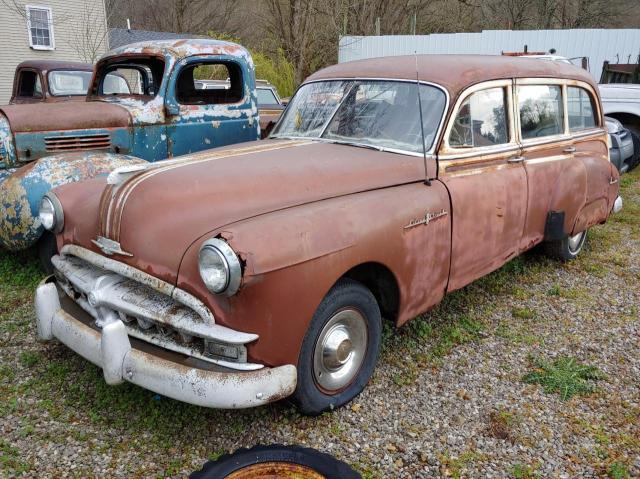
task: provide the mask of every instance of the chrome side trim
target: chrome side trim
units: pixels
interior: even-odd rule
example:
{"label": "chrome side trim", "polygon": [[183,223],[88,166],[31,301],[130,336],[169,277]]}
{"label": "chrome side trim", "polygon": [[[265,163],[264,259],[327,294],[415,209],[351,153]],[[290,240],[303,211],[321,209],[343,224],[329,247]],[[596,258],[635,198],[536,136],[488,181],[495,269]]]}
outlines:
{"label": "chrome side trim", "polygon": [[199,300],[194,296],[166,282],[146,273],[113,259],[107,258],[77,245],[69,244],[65,244],[61,250],[61,254],[76,256],[94,265],[121,275],[150,287],[166,295],[170,296],[196,311],[205,321],[214,324],[215,320],[209,309]]}

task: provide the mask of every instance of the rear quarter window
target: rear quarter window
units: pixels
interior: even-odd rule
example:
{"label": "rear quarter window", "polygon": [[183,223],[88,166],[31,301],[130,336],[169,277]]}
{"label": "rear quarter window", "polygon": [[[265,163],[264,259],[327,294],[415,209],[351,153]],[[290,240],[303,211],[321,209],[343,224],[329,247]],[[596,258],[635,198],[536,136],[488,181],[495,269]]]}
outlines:
{"label": "rear quarter window", "polygon": [[569,86],[567,89],[567,100],[569,127],[570,131],[576,131],[596,127],[597,125],[595,114],[596,110],[593,98],[589,92],[583,88]]}

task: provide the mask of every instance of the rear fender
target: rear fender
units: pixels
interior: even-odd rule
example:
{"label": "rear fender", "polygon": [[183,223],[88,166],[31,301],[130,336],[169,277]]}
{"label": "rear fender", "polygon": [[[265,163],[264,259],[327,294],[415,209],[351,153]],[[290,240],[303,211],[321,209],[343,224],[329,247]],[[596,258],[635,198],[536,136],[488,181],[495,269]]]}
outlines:
{"label": "rear fender", "polygon": [[43,229],[38,218],[39,204],[45,193],[58,186],[107,174],[115,168],[144,162],[144,160],[131,156],[108,153],[92,153],[87,152],[56,155],[45,157],[14,170],[5,170],[8,174],[0,177],[0,245],[10,250],[18,250],[27,248],[35,244],[42,234]]}

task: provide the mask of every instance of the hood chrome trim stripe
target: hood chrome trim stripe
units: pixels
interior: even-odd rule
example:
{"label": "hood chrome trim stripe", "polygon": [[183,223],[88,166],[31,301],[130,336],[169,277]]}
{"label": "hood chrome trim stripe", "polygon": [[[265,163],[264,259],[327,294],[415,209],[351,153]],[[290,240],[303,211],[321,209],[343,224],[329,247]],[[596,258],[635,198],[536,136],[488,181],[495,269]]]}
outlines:
{"label": "hood chrome trim stripe", "polygon": [[120,236],[120,226],[124,207],[130,195],[137,186],[147,179],[161,173],[185,166],[193,165],[197,163],[216,160],[222,158],[237,156],[276,150],[311,143],[311,140],[297,141],[292,140],[276,144],[265,145],[261,144],[240,148],[234,148],[218,152],[207,151],[170,160],[166,160],[150,166],[144,170],[128,179],[110,198],[103,214],[106,213],[106,220],[101,231],[102,236],[118,241]]}

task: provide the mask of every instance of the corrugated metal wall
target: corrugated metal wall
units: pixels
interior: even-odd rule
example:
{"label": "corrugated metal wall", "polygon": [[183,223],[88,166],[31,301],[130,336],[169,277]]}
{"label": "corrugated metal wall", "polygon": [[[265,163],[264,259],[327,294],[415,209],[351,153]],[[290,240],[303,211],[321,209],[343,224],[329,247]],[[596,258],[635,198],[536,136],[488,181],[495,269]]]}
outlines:
{"label": "corrugated metal wall", "polygon": [[339,48],[339,62],[375,57],[418,53],[441,54],[449,53],[466,54],[499,54],[503,51],[522,51],[526,44],[531,51],[547,52],[552,48],[556,48],[556,54],[571,58],[582,56],[589,57],[590,71],[596,80],[600,79],[603,61],[608,60],[613,63],[627,63],[630,57],[634,64],[640,51],[640,29],[576,29],[574,30],[494,30],[477,33],[466,33],[394,36],[345,36],[340,39]]}

